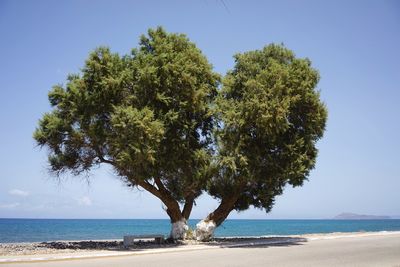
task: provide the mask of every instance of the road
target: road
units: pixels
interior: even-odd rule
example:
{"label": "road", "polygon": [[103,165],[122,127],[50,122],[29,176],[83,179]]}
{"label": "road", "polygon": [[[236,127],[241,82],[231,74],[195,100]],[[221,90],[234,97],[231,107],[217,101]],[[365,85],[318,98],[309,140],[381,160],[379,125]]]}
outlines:
{"label": "road", "polygon": [[0,267],[4,266],[23,267],[36,266],[43,267],[52,266],[56,267],[67,266],[79,267],[86,266],[92,266],[103,267],[116,266],[120,267],[129,266],[171,266],[175,267],[186,266],[278,266],[286,267],[298,266],[359,266],[400,267],[400,234],[394,234],[392,235],[385,235],[354,237],[344,237],[332,239],[324,239],[310,240],[306,242],[297,242],[289,244],[262,246],[254,247],[218,248],[173,252],[167,252],[154,254],[108,257],[87,259],[54,261],[26,263],[0,264]]}

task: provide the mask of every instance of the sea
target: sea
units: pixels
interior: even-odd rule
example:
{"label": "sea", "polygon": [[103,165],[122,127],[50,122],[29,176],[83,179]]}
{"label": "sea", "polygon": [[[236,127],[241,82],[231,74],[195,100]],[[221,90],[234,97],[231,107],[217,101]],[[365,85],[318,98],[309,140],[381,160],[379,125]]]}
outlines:
{"label": "sea", "polygon": [[[123,235],[132,234],[163,234],[167,236],[170,231],[170,221],[166,219],[0,219],[0,243],[37,242],[63,240],[89,240],[122,239]],[[221,226],[216,229],[215,236],[219,237],[262,236],[277,236],[318,233],[351,232],[392,231],[400,231],[400,219],[390,219],[388,220],[226,220]],[[189,220],[189,226],[194,227],[199,220]]]}

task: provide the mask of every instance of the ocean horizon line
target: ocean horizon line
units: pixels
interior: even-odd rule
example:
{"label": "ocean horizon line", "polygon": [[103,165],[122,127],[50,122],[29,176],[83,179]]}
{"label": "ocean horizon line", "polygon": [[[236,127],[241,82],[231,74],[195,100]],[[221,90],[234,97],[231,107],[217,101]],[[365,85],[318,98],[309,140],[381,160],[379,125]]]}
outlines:
{"label": "ocean horizon line", "polygon": [[[45,219],[56,220],[171,220],[168,218],[61,218],[45,217],[41,218],[27,217],[0,217],[0,219],[35,219],[42,220],[40,219],[47,220]],[[334,220],[331,218],[264,218],[229,218],[225,220]],[[201,220],[205,218],[203,218],[189,218],[189,220]]]}
{"label": "ocean horizon line", "polygon": [[[0,217],[0,221],[2,219],[13,219],[17,220],[19,219],[40,220],[171,220],[168,218],[59,218],[45,217],[41,218],[27,217]],[[393,217],[382,219],[346,219],[324,218],[231,218],[225,220],[400,220],[400,216],[391,216]],[[205,218],[189,218],[189,220],[202,220]]]}

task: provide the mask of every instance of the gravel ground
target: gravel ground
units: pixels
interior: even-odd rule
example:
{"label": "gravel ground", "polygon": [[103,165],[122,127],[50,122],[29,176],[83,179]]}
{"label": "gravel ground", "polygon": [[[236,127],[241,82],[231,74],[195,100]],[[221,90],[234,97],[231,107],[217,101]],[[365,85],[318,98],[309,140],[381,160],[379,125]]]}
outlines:
{"label": "gravel ground", "polygon": [[167,240],[162,244],[158,244],[152,241],[143,241],[135,242],[134,246],[127,248],[123,246],[123,242],[120,240],[113,240],[67,241],[40,242],[22,243],[0,243],[0,256],[23,255],[48,254],[63,253],[71,253],[92,250],[126,251],[138,249],[167,248],[186,245],[206,244],[212,246],[219,246],[233,243],[238,244],[242,243],[266,241],[270,242],[291,241],[296,242],[305,240],[304,238],[294,237],[263,237],[255,238],[216,238],[209,242],[200,242],[193,240],[189,240],[174,242]]}

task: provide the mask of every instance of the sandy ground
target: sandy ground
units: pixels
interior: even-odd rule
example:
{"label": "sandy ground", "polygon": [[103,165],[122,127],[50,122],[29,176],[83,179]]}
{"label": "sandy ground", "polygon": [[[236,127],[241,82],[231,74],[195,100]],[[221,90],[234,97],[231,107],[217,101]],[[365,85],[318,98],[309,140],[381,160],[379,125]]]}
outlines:
{"label": "sandy ground", "polygon": [[379,232],[377,233],[355,233],[319,235],[295,236],[283,238],[251,239],[236,240],[232,242],[227,242],[208,244],[193,244],[164,248],[138,249],[121,251],[99,250],[94,250],[75,252],[65,252],[53,254],[19,255],[8,255],[0,256],[0,266],[78,266],[172,266],[176,267],[183,266],[309,266],[379,266],[400,267],[400,232]]}

